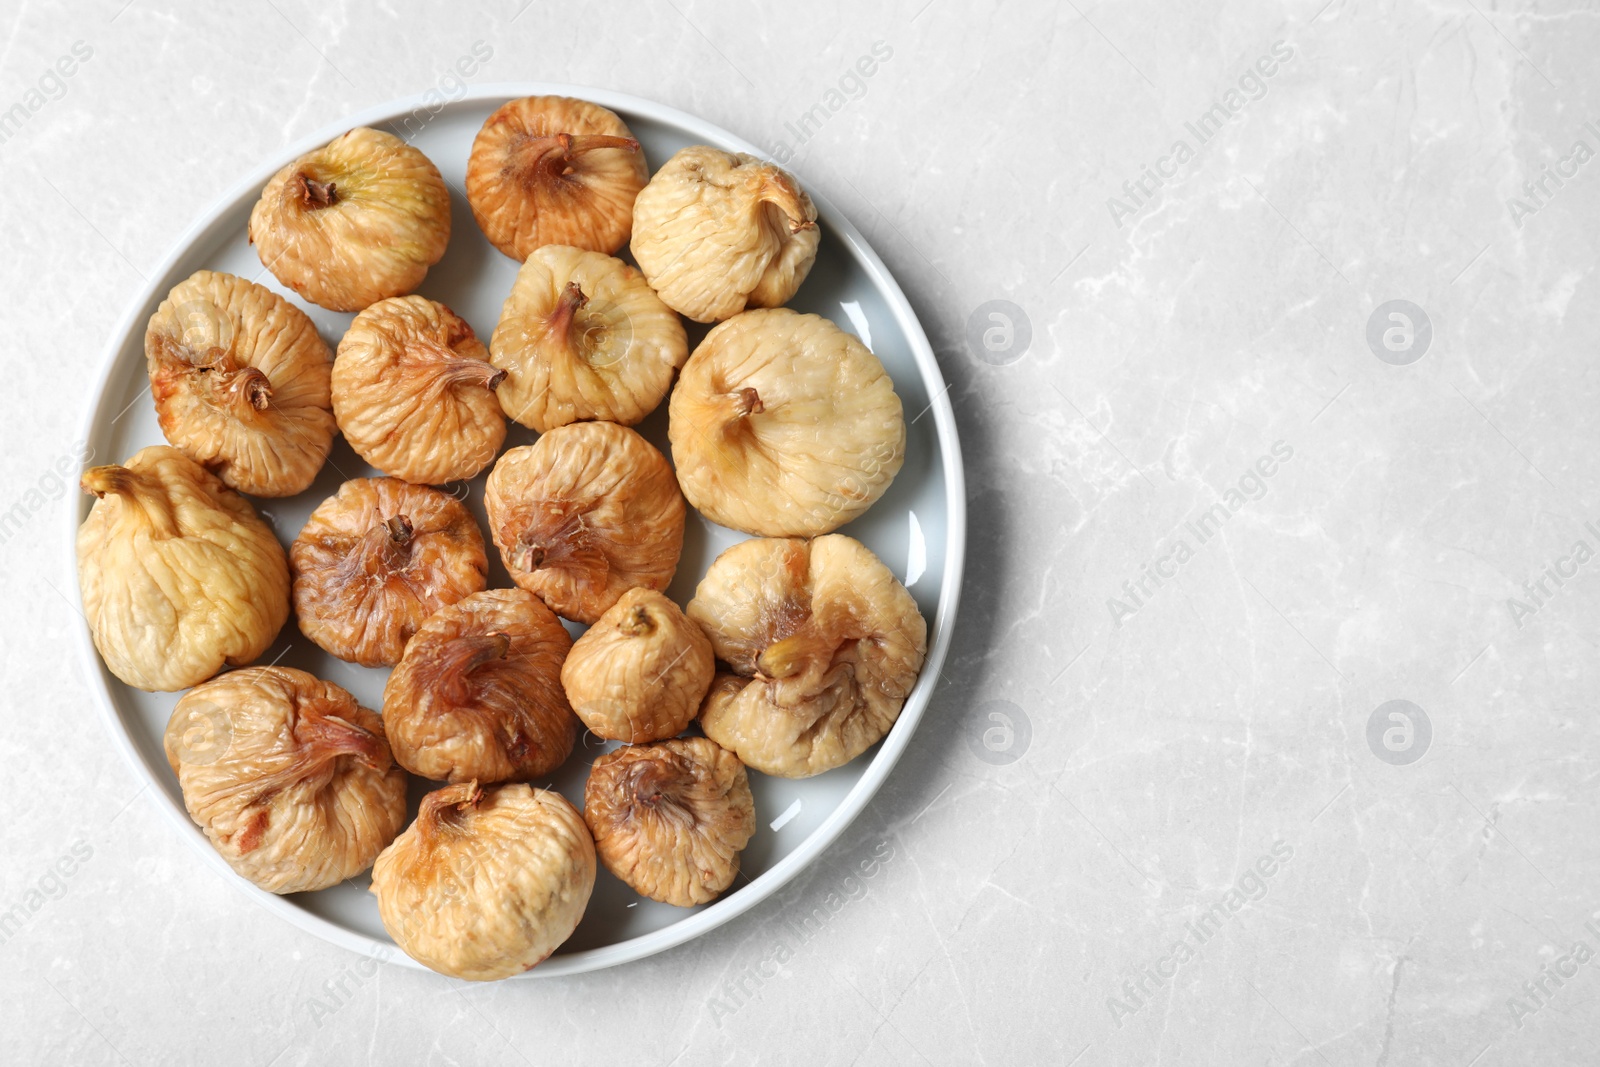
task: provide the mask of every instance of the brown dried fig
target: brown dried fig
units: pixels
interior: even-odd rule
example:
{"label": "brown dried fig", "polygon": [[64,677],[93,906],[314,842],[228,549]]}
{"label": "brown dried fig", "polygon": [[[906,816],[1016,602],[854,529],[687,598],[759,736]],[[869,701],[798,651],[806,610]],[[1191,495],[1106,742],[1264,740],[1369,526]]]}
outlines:
{"label": "brown dried fig", "polygon": [[449,785],[424,796],[417,819],[376,859],[371,882],[385,929],[406,954],[443,975],[476,981],[497,980],[529,970],[549,956],[577,928],[593,889],[597,866],[593,841],[579,813],[558,794],[517,783],[483,788],[471,782]]}
{"label": "brown dried fig", "polygon": [[871,551],[856,540],[836,533],[807,541],[791,539],[753,539],[730,547],[712,563],[686,613],[706,629],[717,655],[735,674],[717,676],[701,708],[701,724],[707,736],[734,752],[747,765],[779,777],[807,777],[847,763],[884,736],[896,720],[922,666],[926,648],[926,624],[909,592]]}
{"label": "brown dried fig", "polygon": [[621,748],[596,759],[586,785],[584,815],[601,862],[616,876],[645,897],[684,908],[710,902],[731,885],[739,871],[739,855],[755,831],[754,805],[744,764],[706,737],[695,737]]}
{"label": "brown dried fig", "polygon": [[492,462],[505,438],[505,420],[494,390],[506,376],[489,363],[488,351],[468,324],[447,307],[417,295],[380,300],[357,315],[340,343],[332,374],[332,406],[340,430],[360,458],[389,475],[418,484],[435,484],[473,477]]}
{"label": "brown dried fig", "polygon": [[473,142],[466,173],[466,193],[474,215],[485,236],[503,253],[521,262],[542,245],[565,245],[610,254],[628,242],[634,199],[648,177],[647,164],[637,141],[619,117],[602,106],[561,96],[533,96],[509,101],[489,116]]}
{"label": "brown dried fig", "polygon": [[523,590],[496,589],[475,593],[435,613],[415,633],[388,681],[383,702],[383,721],[395,757],[408,771],[433,780],[494,782],[531,779],[549,774],[567,760],[576,738],[577,722],[560,685],[560,670],[573,642],[558,619],[536,596]]}
{"label": "brown dried fig", "polygon": [[327,457],[335,431],[329,394],[332,355],[306,314],[268,288],[229,274],[201,270],[174,287],[149,320],[144,340],[147,368],[160,426],[168,441],[217,474],[228,486],[257,496],[278,497],[299,493],[310,485]]}
{"label": "brown dried fig", "polygon": [[519,272],[491,340],[491,360],[509,375],[498,391],[502,406],[513,419],[540,432],[576,421],[593,419],[634,425],[655,409],[668,392],[674,371],[687,359],[687,339],[680,319],[654,293],[637,270],[610,256],[565,246],[545,246],[531,253]]}
{"label": "brown dried fig", "polygon": [[776,309],[742,313],[713,329],[691,356],[671,397],[669,435],[678,478],[687,500],[711,521],[748,533],[772,536],[814,535],[829,532],[866,511],[886,490],[903,463],[905,430],[901,401],[881,363],[860,341],[821,316]]}
{"label": "brown dried fig", "polygon": [[289,667],[253,667],[231,672],[192,690],[177,703],[163,739],[165,752],[182,789],[186,809],[230,867],[261,888],[280,895],[330,887],[366,869],[402,827],[405,817],[406,774],[391,762],[380,719],[341,688]]}
{"label": "brown dried fig", "polygon": [[744,153],[732,153],[701,145],[681,149],[654,176],[634,200],[631,250],[646,278],[667,305],[695,321],[715,323],[750,307],[777,307],[786,303],[800,287],[815,260],[819,238],[814,205],[789,172]]}
{"label": "brown dried fig", "polygon": [[174,691],[201,683],[226,665],[248,664],[268,647],[288,617],[289,577],[286,555],[273,533],[243,498],[176,448],[153,446],[141,450],[122,466],[97,466],[83,472],[81,487],[98,497],[78,532],[76,551],[83,608],[95,644],[111,672],[127,684],[145,690]]}
{"label": "brown dried fig", "polygon": [[667,460],[635,431],[610,423],[577,423],[550,430],[532,445],[510,449],[500,457],[486,481],[485,500],[492,536],[515,583],[541,597],[559,616],[592,624],[630,588],[665,589],[673,576],[682,547],[686,508]]}
{"label": "brown dried fig", "polygon": [[572,708],[595,735],[632,744],[675,737],[694,719],[715,671],[712,645],[702,629],[661,592],[637,587],[628,591],[574,644],[562,668],[561,680]]}
{"label": "brown dried fig", "polygon": [[345,482],[338,492],[317,507],[290,548],[294,605],[302,633],[335,657],[370,667],[391,666],[399,661],[412,634],[436,611],[486,587],[487,560],[484,543],[471,515],[461,501],[441,491],[391,478],[360,478]]}
{"label": "brown dried fig", "polygon": [[263,263],[280,282],[308,300],[333,311],[358,311],[379,300],[412,292],[445,252],[451,227],[448,189],[437,168],[422,152],[389,133],[360,126],[286,165],[267,183],[249,218],[248,233]]}

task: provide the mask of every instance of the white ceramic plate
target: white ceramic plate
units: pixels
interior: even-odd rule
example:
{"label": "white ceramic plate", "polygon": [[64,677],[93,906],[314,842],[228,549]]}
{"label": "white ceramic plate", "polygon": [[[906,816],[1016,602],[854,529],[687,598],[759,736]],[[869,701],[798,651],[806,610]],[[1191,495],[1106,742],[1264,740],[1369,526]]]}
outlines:
{"label": "white ceramic plate", "polygon": [[[587,913],[571,940],[529,976],[571,974],[634,960],[679,944],[733,918],[774,892],[820,854],[866,806],[907,744],[930,699],[949,645],[964,557],[965,521],[963,481],[954,420],[934,354],[903,293],[860,233],[813,189],[823,237],[817,263],[790,307],[824,315],[868,344],[892,376],[909,422],[905,464],[885,497],[843,531],[866,543],[906,583],[931,625],[927,665],[887,739],[844,768],[796,782],[750,772],[759,829],[742,857],[742,876],[722,898],[698,909],[680,909],[641,898],[602,868]],[[652,172],[681,147],[698,142],[763,156],[758,149],[723,130],[672,108],[611,92],[546,83],[485,86],[441,107],[420,97],[392,102],[351,117],[286,150],[230,192],[181,239],[114,333],[83,437],[96,463],[121,462],[145,445],[164,443],[148,391],[143,345],[144,324],[171,287],[199,268],[227,271],[269,286],[306,310],[332,347],[353,317],[308,305],[276,282],[245,240],[247,216],[267,179],[284,164],[356,125],[384,128],[408,139],[432,159],[452,186],[452,239],[444,259],[430,270],[418,292],[452,307],[487,342],[518,268],[480,234],[462,192],[470,145],[483,120],[506,99],[533,94],[564,94],[589,99],[617,111],[641,142]],[[187,815],[160,741],[177,694],[146,694],[122,684],[104,668],[84,627],[79,644],[113,736],[168,816],[203,857],[269,911],[351,950],[385,954],[389,944],[364,876],[328,890],[284,897],[268,894],[232,874]],[[302,637],[293,619],[261,661],[298,667],[344,686],[368,707],[379,708],[386,672],[339,662]],[[313,488],[295,498],[253,501],[287,547],[315,505],[334,493],[344,478],[375,474],[340,439]],[[742,537],[690,512],[683,557],[668,595],[685,605],[715,555]],[[588,765],[604,746],[590,735],[553,779],[553,786],[580,807]],[[665,402],[638,429],[669,457]],[[89,499],[79,496],[69,509],[72,535],[88,511]],[[512,585],[491,547],[491,588]],[[469,501],[483,524],[481,476],[471,484]],[[505,447],[528,443],[535,435],[513,424]],[[411,812],[427,784],[413,781]],[[691,346],[707,329],[689,323]]]}

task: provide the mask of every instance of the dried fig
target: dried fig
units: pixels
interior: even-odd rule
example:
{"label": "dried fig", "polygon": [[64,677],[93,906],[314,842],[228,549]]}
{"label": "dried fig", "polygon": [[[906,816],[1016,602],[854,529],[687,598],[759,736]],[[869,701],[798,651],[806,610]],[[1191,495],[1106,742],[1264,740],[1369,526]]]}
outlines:
{"label": "dried fig", "polygon": [[549,956],[578,926],[592,891],[596,873],[595,847],[581,816],[561,795],[522,784],[505,784],[484,789],[470,782],[449,785],[424,796],[417,819],[377,858],[371,879],[385,929],[406,954],[441,974],[474,981],[497,980],[529,970]]}
{"label": "dried fig", "polygon": [[837,533],[806,541],[791,539],[753,539],[733,546],[713,561],[686,613],[706,629],[717,655],[735,674],[717,676],[701,708],[701,724],[706,735],[761,772],[784,777],[808,777],[847,763],[884,736],[896,720],[922,666],[926,649],[926,626],[913,598],[882,562],[860,542]]}
{"label": "dried fig", "polygon": [[595,735],[632,744],[671,738],[680,733],[695,717],[715,669],[712,647],[703,630],[662,593],[637,587],[626,592],[573,646],[561,670],[561,680],[572,708]]}
{"label": "dried fig", "polygon": [[520,270],[491,340],[491,360],[509,376],[498,391],[503,408],[517,421],[541,432],[576,421],[594,419],[633,425],[657,407],[670,388],[674,371],[683,365],[688,353],[685,331],[677,315],[663,304],[636,270],[611,256],[564,246],[546,246],[531,253]]}
{"label": "dried fig", "polygon": [[754,805],[745,767],[736,757],[704,737],[695,737],[620,748],[596,759],[585,789],[584,817],[593,836],[599,858],[611,872],[643,896],[686,908],[711,901],[732,884],[739,870],[739,855],[755,831]]}
{"label": "dried fig", "polygon": [[576,739],[577,723],[560,684],[560,670],[573,642],[558,619],[536,596],[523,590],[497,589],[474,593],[432,615],[415,633],[388,681],[383,702],[383,720],[395,757],[406,769],[427,779],[457,781],[527,780],[549,774],[566,760]]}
{"label": "dried fig", "polygon": [[493,461],[506,435],[505,420],[494,390],[506,376],[489,363],[488,351],[465,321],[445,306],[417,295],[380,300],[357,315],[340,343],[332,374],[332,407],[342,434],[362,459],[388,474],[413,483],[434,484],[473,477]]}
{"label": "dried fig", "polygon": [[248,233],[263,263],[280,282],[308,300],[333,311],[358,311],[379,300],[412,292],[444,253],[451,230],[449,191],[437,168],[422,152],[390,133],[360,126],[286,165],[267,183],[249,218]]}
{"label": "dried fig", "polygon": [[248,664],[267,648],[288,618],[289,574],[283,548],[247,501],[176,448],[155,446],[142,449],[122,466],[97,466],[83,472],[82,488],[98,497],[78,532],[76,550],[83,608],[95,644],[111,672],[128,685],[147,690],[173,691],[197,685],[225,666]]}
{"label": "dried fig", "polygon": [[290,548],[293,600],[301,631],[335,657],[370,667],[391,666],[399,661],[412,634],[436,611],[486,587],[487,564],[485,546],[471,514],[459,500],[445,492],[391,478],[360,478],[345,482],[338,492],[317,507]]}
{"label": "dried fig", "polygon": [[688,502],[716,523],[752,534],[772,536],[808,536],[829,532],[862,513],[884,493],[904,459],[905,428],[901,403],[880,361],[858,340],[821,316],[776,309],[745,312],[711,330],[686,364],[671,397],[669,435],[677,475]]}
{"label": "dried fig", "polygon": [[[230,672],[191,691],[177,703],[164,737],[165,752],[182,789],[186,809],[231,868],[264,890],[281,894],[326,889],[368,868],[405,822],[406,774],[391,762],[380,719],[343,689],[298,670],[281,667],[254,667]],[[206,724],[205,741],[197,746],[191,739],[197,724]]]}
{"label": "dried fig", "polygon": [[667,305],[699,323],[721,321],[749,307],[779,307],[788,301],[800,287],[815,260],[819,242],[816,210],[809,197],[787,171],[745,153],[732,153],[703,145],[686,147],[673,156],[638,194],[633,206],[631,250],[645,277]]}
{"label": "dried fig", "polygon": [[257,496],[278,497],[299,493],[310,485],[327,457],[335,431],[329,395],[332,355],[306,314],[269,289],[230,274],[201,270],[174,287],[150,319],[145,336],[147,368],[160,426],[168,441],[217,474],[228,486]]}
{"label": "dried fig", "polygon": [[485,236],[503,253],[521,262],[542,245],[566,245],[608,254],[628,243],[634,199],[649,177],[646,161],[629,129],[616,114],[594,103],[560,96],[533,96],[509,101],[489,116],[473,142],[466,171],[466,193],[474,215]]}
{"label": "dried fig", "polygon": [[685,519],[685,504],[665,458],[636,432],[614,424],[593,422],[558,427],[541,436],[533,445],[510,449],[500,457],[486,481],[485,500],[492,536],[515,583],[539,595],[559,616],[592,624],[630,588],[664,589],[670,582],[681,552]]}

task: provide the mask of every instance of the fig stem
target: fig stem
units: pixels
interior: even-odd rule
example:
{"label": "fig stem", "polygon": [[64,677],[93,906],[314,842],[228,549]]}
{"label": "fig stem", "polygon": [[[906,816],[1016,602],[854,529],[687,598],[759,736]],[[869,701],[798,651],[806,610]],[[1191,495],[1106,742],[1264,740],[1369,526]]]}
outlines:
{"label": "fig stem", "polygon": [[556,133],[552,135],[527,138],[513,145],[509,153],[511,160],[508,169],[518,172],[525,184],[536,178],[554,182],[568,177],[574,157],[593,150],[610,148],[638,152],[640,147],[635,139],[608,135]]}
{"label": "fig stem", "polygon": [[396,515],[386,520],[381,520],[363,533],[350,547],[348,552],[338,564],[341,581],[351,581],[361,576],[372,578],[386,576],[386,571],[403,569],[407,564],[408,546],[413,536],[413,526],[406,515]]}
{"label": "fig stem", "polygon": [[294,732],[296,739],[305,749],[304,761],[311,766],[345,755],[354,755],[369,768],[385,774],[392,763],[387,743],[377,735],[334,714],[327,714],[313,707],[301,710]]}
{"label": "fig stem", "polygon": [[306,208],[314,210],[331,206],[340,200],[335,182],[322,183],[302,172],[297,175],[302,203]]}
{"label": "fig stem", "polygon": [[493,390],[506,378],[507,373],[484,360],[470,359],[452,359],[443,364],[443,380],[447,385],[466,384],[480,385]]}
{"label": "fig stem", "polygon": [[737,394],[738,399],[735,406],[736,413],[741,417],[752,414],[764,413],[765,407],[756,389],[750,387],[746,387],[739,390]]}
{"label": "fig stem", "polygon": [[476,384],[494,390],[508,375],[485,359],[461,356],[454,346],[476,338],[470,327],[457,317],[450,322],[447,335],[441,339],[435,338],[419,339],[403,349],[402,359],[417,368],[419,372],[437,376],[432,380],[438,387],[447,387],[459,384]]}
{"label": "fig stem", "polygon": [[801,670],[805,659],[816,648],[816,638],[803,630],[767,646],[757,659],[756,665],[762,676],[770,680],[774,680],[792,676]]}
{"label": "fig stem", "polygon": [[634,801],[652,807],[667,791],[675,776],[666,759],[655,759],[644,757],[632,761],[624,776],[624,785]]}
{"label": "fig stem", "polygon": [[723,430],[732,432],[750,415],[764,413],[765,404],[755,388],[745,387],[729,393],[721,394],[719,400],[726,413],[722,421]]}
{"label": "fig stem", "polygon": [[551,502],[545,502],[522,513],[513,528],[521,531],[513,547],[509,562],[514,569],[531,572],[546,567],[605,565],[603,559],[597,561],[585,513],[570,506]]}
{"label": "fig stem", "polygon": [[477,781],[473,780],[449,785],[427,794],[420,803],[416,824],[424,843],[431,845],[441,824],[448,822],[450,814],[459,813],[461,809],[475,807],[482,799],[484,794]]}
{"label": "fig stem", "polygon": [[82,473],[80,484],[84,491],[94,494],[98,498],[103,498],[108,492],[120,495],[130,495],[139,476],[127,468],[116,465],[102,465],[89,468]]}
{"label": "fig stem", "polygon": [[634,637],[648,635],[656,629],[655,621],[649,612],[642,604],[635,607],[628,617],[619,625],[619,629],[625,636]]}
{"label": "fig stem", "polygon": [[87,469],[81,476],[80,484],[83,490],[103,499],[110,493],[144,514],[154,536],[164,538],[180,536],[175,510],[164,488],[147,476],[119,465],[102,465]]}
{"label": "fig stem", "polygon": [[576,318],[576,312],[587,305],[588,299],[577,282],[569,279],[547,318],[547,327],[550,333],[566,340],[570,348],[575,346],[571,335]]}
{"label": "fig stem", "polygon": [[209,346],[202,352],[185,348],[165,335],[160,335],[149,348],[160,369],[152,371],[152,388],[163,396],[166,381],[185,375],[191,383],[204,379],[206,384],[198,386],[212,403],[236,410],[245,404],[257,411],[268,409],[273,392],[270,379],[263,371],[243,362],[231,353],[216,345]]}
{"label": "fig stem", "polygon": [[436,677],[439,690],[449,704],[458,707],[468,704],[473,700],[468,681],[473,672],[487,664],[506,657],[510,649],[510,637],[501,631],[487,634],[467,634],[446,641],[435,652],[430,668]]}
{"label": "fig stem", "polygon": [[632,138],[609,135],[583,134],[577,135],[562,135],[557,136],[568,138],[565,150],[568,155],[578,155],[593,150],[607,148],[621,149],[633,153],[639,151],[640,145],[638,141]]}
{"label": "fig stem", "polygon": [[800,190],[786,173],[775,167],[765,167],[756,188],[757,204],[770,203],[779,208],[789,219],[791,234],[816,227],[815,221],[809,218]]}
{"label": "fig stem", "polygon": [[[385,738],[350,722],[338,714],[313,701],[295,709],[290,730],[298,747],[290,760],[271,771],[243,779],[218,789],[210,795],[219,799],[249,796],[248,804],[262,804],[282,790],[303,781],[318,771],[326,763],[340,756],[351,755],[378,773],[387,773],[392,766],[390,749]],[[264,821],[246,833],[258,838],[265,827]],[[240,845],[246,852],[255,845]]]}
{"label": "fig stem", "polygon": [[682,794],[692,781],[693,775],[683,761],[674,755],[664,754],[658,756],[646,756],[633,760],[623,773],[619,784],[632,809],[642,808],[686,828],[692,828],[700,821],[692,806]]}
{"label": "fig stem", "polygon": [[269,408],[273,391],[269,379],[266,374],[257,368],[246,366],[232,375],[225,388],[225,395],[236,405],[243,402],[258,412]]}

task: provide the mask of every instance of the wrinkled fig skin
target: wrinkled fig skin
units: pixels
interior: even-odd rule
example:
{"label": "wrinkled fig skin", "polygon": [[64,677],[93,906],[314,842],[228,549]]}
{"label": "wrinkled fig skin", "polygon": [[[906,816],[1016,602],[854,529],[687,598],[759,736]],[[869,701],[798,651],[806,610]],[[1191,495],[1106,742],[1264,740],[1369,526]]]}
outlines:
{"label": "wrinkled fig skin", "polygon": [[592,891],[597,870],[593,840],[579,813],[559,794],[513,783],[481,789],[474,781],[447,786],[424,797],[417,819],[376,859],[371,882],[385,929],[406,954],[443,975],[474,981],[498,980],[529,970],[549,956],[578,926]]}
{"label": "wrinkled fig skin", "polygon": [[813,266],[819,243],[816,208],[789,172],[744,153],[731,153],[706,146],[690,146],[677,153],[660,169],[634,200],[631,250],[645,277],[667,305],[697,322],[708,323],[726,319],[749,307],[779,307],[794,295]]}
{"label": "wrinkled fig skin", "polygon": [[416,484],[436,484],[473,477],[492,462],[505,438],[505,420],[494,390],[506,376],[488,362],[488,351],[465,321],[445,306],[417,295],[379,301],[358,314],[340,343],[332,374],[332,406],[340,431],[361,458],[387,474]]}
{"label": "wrinkled fig skin", "polygon": [[705,734],[757,770],[780,777],[808,777],[847,763],[884,736],[896,720],[922,666],[926,649],[926,625],[911,595],[871,551],[854,539],[836,533],[811,540],[755,539],[732,546],[714,561],[686,612],[707,630],[718,658],[734,672],[716,676],[699,714]]}
{"label": "wrinkled fig skin", "polygon": [[437,168],[423,153],[389,133],[360,126],[285,166],[268,182],[251,214],[247,232],[265,266],[284,284],[309,301],[334,311],[359,311],[379,300],[412,292],[444,253],[451,230],[449,191]]}
{"label": "wrinkled fig skin", "polygon": [[637,270],[608,255],[564,246],[548,246],[533,251],[520,270],[490,342],[492,362],[509,375],[498,391],[503,408],[513,419],[540,432],[580,420],[602,420],[633,426],[657,407],[670,389],[674,371],[688,358],[687,339],[680,318],[657,297]]}
{"label": "wrinkled fig skin", "polygon": [[[282,895],[330,887],[368,868],[405,822],[406,775],[392,763],[379,717],[339,687],[292,668],[254,667],[230,672],[191,691],[178,702],[164,738],[165,753],[180,783],[188,812],[231,868],[264,890]],[[197,721],[211,725],[208,737],[197,746],[190,734]]]}
{"label": "wrinkled fig skin", "polygon": [[307,489],[326,460],[335,431],[329,396],[332,355],[306,314],[269,289],[227,273],[199,271],[174,287],[148,322],[144,344],[151,389],[161,429],[169,442],[218,475],[230,487],[260,497],[290,496]]}
{"label": "wrinkled fig skin", "polygon": [[754,805],[745,766],[734,756],[703,736],[621,748],[596,759],[586,785],[584,817],[593,835],[598,855],[606,868],[640,894],[668,904],[687,907],[708,903],[729,887],[739,871],[739,854],[755,832]]}
{"label": "wrinkled fig skin", "polygon": [[669,599],[657,591],[636,588],[629,591],[577,640],[562,667],[561,678],[569,703],[591,732],[599,737],[634,744],[676,737],[695,717],[716,668],[711,643],[703,630]]}
{"label": "wrinkled fig skin", "polygon": [[95,644],[110,671],[129,686],[152,691],[173,691],[200,684],[225,666],[248,664],[266,650],[288,618],[289,574],[284,551],[271,530],[242,497],[177,449],[154,445],[140,451],[123,466],[93,466],[82,475],[82,488],[98,497],[77,534],[77,558],[83,608]]}
{"label": "wrinkled fig skin", "polygon": [[486,548],[471,514],[458,499],[441,491],[391,478],[347,480],[336,495],[318,506],[291,547],[293,600],[301,631],[335,657],[370,667],[391,666],[399,661],[411,636],[432,613],[486,587]]}
{"label": "wrinkled fig skin", "polygon": [[430,780],[492,782],[531,779],[549,774],[566,761],[576,740],[577,722],[560,684],[561,666],[573,642],[558,619],[536,596],[523,590],[497,589],[476,593],[435,613],[418,629],[389,679],[384,695],[383,720],[395,758],[408,770]]}
{"label": "wrinkled fig skin", "polygon": [[745,312],[712,329],[687,362],[670,399],[669,437],[678,478],[688,502],[713,522],[748,533],[767,536],[812,536],[832,531],[864,512],[883,495],[903,464],[906,432],[901,402],[880,361],[860,341],[821,316],[775,309]]}
{"label": "wrinkled fig skin", "polygon": [[515,583],[539,595],[556,614],[585,624],[594,622],[632,587],[663,590],[670,582],[681,553],[686,510],[666,458],[634,431],[614,424],[586,422],[552,429],[532,445],[510,449],[500,457],[486,481],[485,500],[492,536]]}
{"label": "wrinkled fig skin", "polygon": [[566,245],[610,255],[628,242],[634,199],[648,178],[647,163],[637,142],[621,119],[606,108],[585,101],[556,96],[535,96],[508,101],[488,118],[474,140],[466,170],[466,193],[473,213],[484,234],[504,254],[521,262],[542,245]]}

